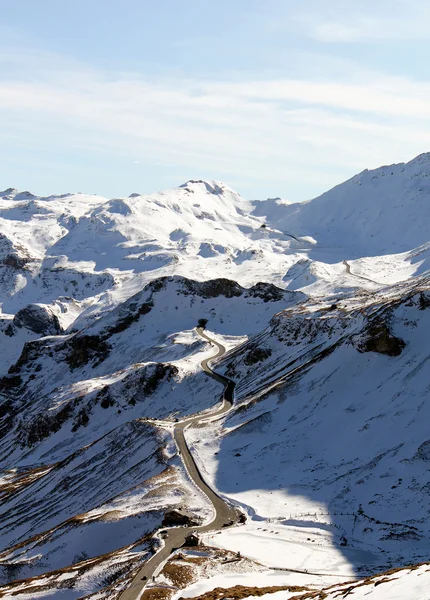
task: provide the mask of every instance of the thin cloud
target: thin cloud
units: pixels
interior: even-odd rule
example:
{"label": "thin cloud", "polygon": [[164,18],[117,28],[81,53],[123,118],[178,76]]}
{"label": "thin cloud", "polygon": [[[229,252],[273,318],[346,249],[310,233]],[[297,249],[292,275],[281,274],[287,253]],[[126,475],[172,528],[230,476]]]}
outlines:
{"label": "thin cloud", "polygon": [[0,81],[0,111],[6,119],[12,119],[24,145],[28,140],[27,132],[39,133],[39,143],[59,147],[91,148],[96,152],[128,153],[131,161],[136,154],[150,165],[183,167],[195,171],[218,171],[239,179],[314,180],[325,186],[338,181],[344,173],[352,174],[365,166],[376,166],[381,162],[403,160],[424,150],[430,133],[430,106],[427,101],[430,91],[430,83],[390,77],[380,73],[363,73],[359,68],[353,77],[350,68],[342,80],[271,79],[232,82],[170,79],[155,81],[132,75],[105,73],[65,61],[62,69],[61,57],[54,57],[55,70],[51,72],[45,60],[36,84],[18,72],[15,79]]}
{"label": "thin cloud", "polygon": [[378,41],[426,40],[430,39],[430,7],[427,1],[412,0],[380,0],[376,3],[368,0],[363,0],[359,3],[348,0],[335,0],[328,6],[315,1],[312,5],[313,9],[308,9],[304,12],[296,15],[295,19],[303,28],[307,35],[321,42],[338,43],[350,43]]}

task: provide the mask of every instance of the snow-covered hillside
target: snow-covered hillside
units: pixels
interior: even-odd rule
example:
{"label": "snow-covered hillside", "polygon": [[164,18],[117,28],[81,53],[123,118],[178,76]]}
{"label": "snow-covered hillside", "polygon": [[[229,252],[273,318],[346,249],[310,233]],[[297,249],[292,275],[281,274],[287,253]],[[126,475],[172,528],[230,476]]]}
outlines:
{"label": "snow-covered hillside", "polygon": [[294,204],[275,199],[251,203],[226,186],[216,182],[190,181],[178,188],[150,195],[133,194],[129,197],[112,199],[79,194],[39,197],[9,188],[0,193],[0,297],[3,319],[11,319],[16,312],[32,303],[48,305],[57,315],[62,329],[70,328],[80,313],[92,318],[126,300],[156,277],[177,274],[200,280],[227,277],[247,287],[264,280],[291,289],[309,288],[313,294],[360,288],[372,290],[383,284],[403,280],[428,268],[428,231],[430,155],[423,155],[408,163],[364,172],[312,201]]}
{"label": "snow-covered hillside", "polygon": [[[0,250],[2,311],[6,315],[13,314],[30,303],[55,304],[63,328],[71,327],[78,313],[99,314],[131,296],[152,279],[165,275],[179,274],[201,280],[227,276],[244,285],[277,279],[281,281],[285,271],[285,258],[281,252],[275,253],[269,234],[261,226],[264,220],[252,216],[252,205],[227,187],[214,182],[191,181],[178,188],[148,196],[133,194],[129,197],[110,200],[96,196],[73,194],[40,198],[10,189],[0,193]],[[291,244],[282,242],[286,248]]]}
{"label": "snow-covered hillside", "polygon": [[430,587],[430,562],[401,569],[396,569],[363,579],[359,581],[348,581],[340,584],[322,585],[308,584],[304,583],[304,577],[293,573],[283,575],[279,573],[250,573],[246,575],[232,574],[217,575],[194,584],[174,596],[174,600],[182,598],[188,598],[196,600],[215,600],[228,597],[234,600],[262,598],[264,600],[336,600],[348,597],[357,600],[427,600]]}
{"label": "snow-covered hillside", "polygon": [[[194,181],[161,193],[110,199],[76,193],[41,198],[9,188],[0,194],[0,586],[0,598],[16,592],[18,598],[56,596],[74,600],[89,595],[98,600],[116,599],[138,565],[162,544],[153,534],[161,528],[166,511],[182,506],[196,522],[211,519],[211,507],[184,467],[173,434],[176,421],[195,413],[210,415],[210,424],[184,432],[202,472],[216,490],[248,513],[247,524],[204,536],[207,544],[238,552],[259,563],[258,569],[294,569],[304,578],[317,578],[328,597],[327,583],[427,560],[430,554],[428,518],[429,466],[427,337],[430,325],[429,259],[430,153],[408,163],[366,171],[312,201],[295,205],[279,199],[248,201],[220,182]],[[200,363],[214,352],[194,330],[199,323],[229,351],[214,366],[236,382],[234,406],[225,417],[215,420],[212,411],[221,398],[221,385],[203,373]],[[11,582],[32,577],[32,595],[25,596],[25,584]]]}
{"label": "snow-covered hillside", "polygon": [[212,541],[222,547],[239,550],[268,566],[292,568],[317,573],[353,575],[425,560],[430,554],[430,531],[428,525],[429,461],[428,350],[427,338],[430,325],[430,305],[429,280],[423,279],[405,285],[399,285],[373,296],[351,297],[333,305],[310,301],[276,315],[267,329],[224,356],[218,367],[237,380],[236,407],[224,421],[207,428],[210,433],[202,442],[197,431],[188,434],[200,466],[220,492],[246,508],[250,519],[245,527],[223,532]]}
{"label": "snow-covered hillside", "polygon": [[306,236],[313,238],[318,244],[329,249],[340,247],[346,252],[344,258],[350,258],[366,256],[378,256],[408,251],[429,242],[427,224],[430,217],[430,152],[419,156],[409,162],[381,167],[372,171],[366,170],[315,199],[297,204],[291,203],[284,203],[280,200],[260,203],[255,214],[265,217],[278,228],[299,238]]}
{"label": "snow-covered hillside", "polygon": [[[95,566],[90,562],[87,574],[79,579],[78,598],[88,575],[95,586],[102,585],[104,571],[120,574],[125,567],[129,571],[137,560],[142,559],[152,542],[141,544],[140,538],[160,527],[165,511],[172,506],[185,506],[196,516],[206,518],[210,511],[203,497],[194,491],[172,440],[172,423],[176,417],[210,409],[219,400],[221,388],[201,371],[200,362],[212,352],[194,330],[201,318],[212,324],[227,345],[236,344],[267,325],[274,313],[304,299],[304,295],[261,283],[246,289],[227,279],[210,280],[202,283],[176,276],[153,280],[140,292],[76,333],[53,335],[27,341],[19,358],[0,380],[0,441],[3,475],[0,481],[1,539],[0,569],[4,583],[11,578],[35,576],[56,569],[66,569],[73,563],[110,554],[95,562],[105,564],[99,575],[90,575]],[[21,331],[21,327],[12,323],[7,337],[13,340]],[[21,316],[39,323],[39,313]],[[161,430],[152,419],[168,419]],[[138,553],[133,549],[138,541],[141,547]]]}

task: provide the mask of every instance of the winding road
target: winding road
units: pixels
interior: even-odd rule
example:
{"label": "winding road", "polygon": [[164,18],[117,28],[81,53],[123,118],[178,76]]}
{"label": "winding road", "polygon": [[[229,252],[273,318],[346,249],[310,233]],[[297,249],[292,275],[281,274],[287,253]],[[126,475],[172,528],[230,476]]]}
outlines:
{"label": "winding road", "polygon": [[209,367],[208,362],[226,353],[224,346],[209,337],[202,328],[196,328],[198,334],[207,341],[217,347],[217,353],[201,362],[201,366],[207,375],[224,385],[223,400],[222,404],[218,410],[207,415],[203,416],[196,415],[176,423],[174,429],[174,437],[184,465],[190,477],[198,488],[206,495],[213,507],[214,517],[210,523],[204,525],[192,527],[176,527],[168,529],[168,536],[164,541],[164,546],[143,565],[129,586],[120,596],[120,600],[139,600],[147,582],[151,579],[156,570],[169,556],[173,550],[181,547],[185,542],[185,538],[193,531],[202,533],[208,531],[220,529],[227,524],[236,524],[239,519],[239,512],[219,496],[205,483],[191,454],[187,445],[184,434],[185,429],[190,426],[204,423],[229,411],[233,404],[233,398],[235,383],[230,379],[216,373]]}
{"label": "winding road", "polygon": [[347,260],[343,260],[343,263],[346,269],[346,273],[356,278],[360,279],[379,285],[385,285],[376,281],[361,275],[356,274],[351,272],[351,267]]}

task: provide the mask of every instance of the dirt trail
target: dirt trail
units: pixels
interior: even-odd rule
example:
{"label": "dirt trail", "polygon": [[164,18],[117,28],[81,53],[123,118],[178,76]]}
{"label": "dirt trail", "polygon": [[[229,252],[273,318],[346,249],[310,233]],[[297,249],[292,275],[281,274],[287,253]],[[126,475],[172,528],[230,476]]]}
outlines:
{"label": "dirt trail", "polygon": [[201,367],[209,376],[224,385],[223,400],[221,407],[216,411],[203,417],[198,415],[193,416],[175,424],[174,437],[185,467],[190,477],[198,488],[206,495],[213,507],[214,517],[210,523],[195,527],[176,527],[167,529],[169,533],[165,541],[165,546],[146,562],[137,574],[130,585],[120,596],[120,600],[139,600],[146,584],[152,577],[157,568],[167,559],[173,550],[181,547],[184,543],[187,536],[193,531],[201,533],[219,529],[229,523],[234,524],[238,522],[239,514],[237,510],[220,497],[205,483],[191,454],[184,437],[184,430],[189,426],[203,423],[229,411],[233,404],[233,395],[235,383],[230,379],[212,371],[208,364],[211,360],[224,354],[226,350],[222,345],[209,337],[201,328],[197,328],[198,334],[206,340],[217,347],[217,353],[201,362]]}

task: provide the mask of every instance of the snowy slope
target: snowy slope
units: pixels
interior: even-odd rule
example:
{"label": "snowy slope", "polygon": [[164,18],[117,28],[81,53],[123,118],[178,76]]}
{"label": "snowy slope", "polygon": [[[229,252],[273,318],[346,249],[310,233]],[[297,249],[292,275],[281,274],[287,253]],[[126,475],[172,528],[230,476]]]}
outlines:
{"label": "snowy slope", "polygon": [[[105,306],[109,308],[131,296],[152,279],[161,275],[181,274],[203,280],[221,276],[234,275],[233,279],[245,284],[270,279],[272,271],[281,269],[282,256],[275,257],[268,242],[268,234],[261,228],[262,220],[251,215],[252,205],[224,185],[213,182],[191,181],[178,188],[149,196],[133,194],[129,197],[110,200],[96,196],[73,194],[40,198],[11,189],[0,193],[0,255],[3,313],[13,313],[31,302],[55,303],[62,295],[65,309],[70,296],[82,303],[81,309],[95,305],[98,312]],[[269,277],[260,277],[264,271]]]}
{"label": "snowy slope", "polygon": [[[291,289],[309,288],[312,293],[326,294],[330,292],[360,288],[373,290],[383,284],[403,280],[428,268],[428,185],[430,170],[430,155],[422,155],[409,163],[365,171],[316,199],[295,205],[278,199],[250,203],[225,185],[216,182],[190,181],[178,188],[150,195],[133,194],[129,197],[110,199],[79,194],[39,197],[12,189],[0,191],[0,299],[3,314],[10,317],[30,303],[40,303],[54,306],[63,329],[72,326],[78,314],[85,313],[93,318],[130,297],[155,277],[177,274],[201,280],[226,276],[248,287],[258,281],[269,281]],[[344,260],[353,261],[347,269]]]}
{"label": "snowy slope", "polygon": [[[68,569],[79,557],[94,560],[110,551],[109,565],[125,552],[120,561],[129,571],[136,558],[143,559],[151,543],[144,543],[137,557],[129,550],[142,537],[160,527],[165,509],[181,505],[203,519],[211,514],[205,498],[195,492],[179,459],[172,438],[172,422],[174,418],[212,408],[220,397],[221,387],[201,371],[200,362],[214,351],[193,330],[200,319],[206,319],[221,334],[226,333],[226,346],[242,341],[268,324],[273,313],[305,299],[304,295],[261,283],[247,289],[225,279],[198,282],[177,276],[152,280],[143,290],[77,332],[47,336],[27,342],[19,359],[0,380],[0,437],[2,477],[0,483],[1,544],[0,567],[3,584],[15,577],[34,577],[55,569]],[[8,336],[12,340],[17,336],[22,343],[22,328],[12,323]],[[168,420],[162,430],[152,422],[154,418]]]}
{"label": "snowy slope", "polygon": [[407,163],[364,172],[314,200],[297,205],[278,199],[249,202],[219,182],[194,181],[156,194],[109,199],[81,194],[41,197],[11,189],[0,193],[0,583],[36,576],[31,595],[67,587],[66,599],[91,594],[107,600],[109,583],[127,576],[158,542],[151,538],[168,508],[181,505],[203,520],[211,514],[206,500],[193,488],[172,440],[172,421],[183,416],[211,409],[220,398],[220,386],[202,373],[199,363],[213,351],[193,330],[201,319],[229,351],[216,367],[237,381],[235,407],[226,419],[187,434],[201,469],[215,488],[248,511],[248,524],[206,538],[209,543],[243,553],[269,567],[298,569],[303,577],[340,579],[428,559],[430,550],[428,518],[427,339],[429,325],[429,198],[430,154]]}
{"label": "snowy slope", "polygon": [[398,285],[375,296],[362,296],[345,299],[337,306],[310,301],[277,314],[267,329],[224,356],[218,366],[237,380],[236,408],[222,425],[215,423],[202,443],[198,432],[188,434],[200,466],[220,492],[246,508],[250,518],[246,527],[225,531],[211,541],[229,549],[236,549],[266,565],[350,576],[356,573],[370,573],[395,565],[409,564],[427,559],[430,551],[430,533],[428,522],[429,469],[428,462],[428,347],[427,340],[430,323],[430,299],[428,279],[406,285]]}
{"label": "snowy slope", "polygon": [[259,573],[250,573],[245,576],[225,574],[219,575],[192,585],[174,596],[174,600],[181,598],[192,598],[202,600],[211,600],[228,597],[234,599],[245,598],[252,600],[259,598],[266,600],[298,600],[302,599],[329,600],[335,600],[349,597],[355,600],[427,600],[430,587],[430,563],[390,571],[358,581],[350,581],[339,584],[319,585],[319,589],[311,589],[315,586],[304,583],[304,577],[293,573],[284,574],[279,572]]}
{"label": "snowy slope", "polygon": [[366,170],[315,199],[297,204],[287,204],[279,200],[267,204],[263,202],[259,203],[255,214],[266,217],[268,223],[273,224],[279,229],[300,238],[307,236],[313,238],[319,247],[327,249],[327,259],[330,252],[340,248],[345,252],[344,258],[356,258],[366,256],[378,256],[408,251],[428,242],[428,225],[430,218],[430,152],[419,156],[409,162],[386,166],[371,171]]}

